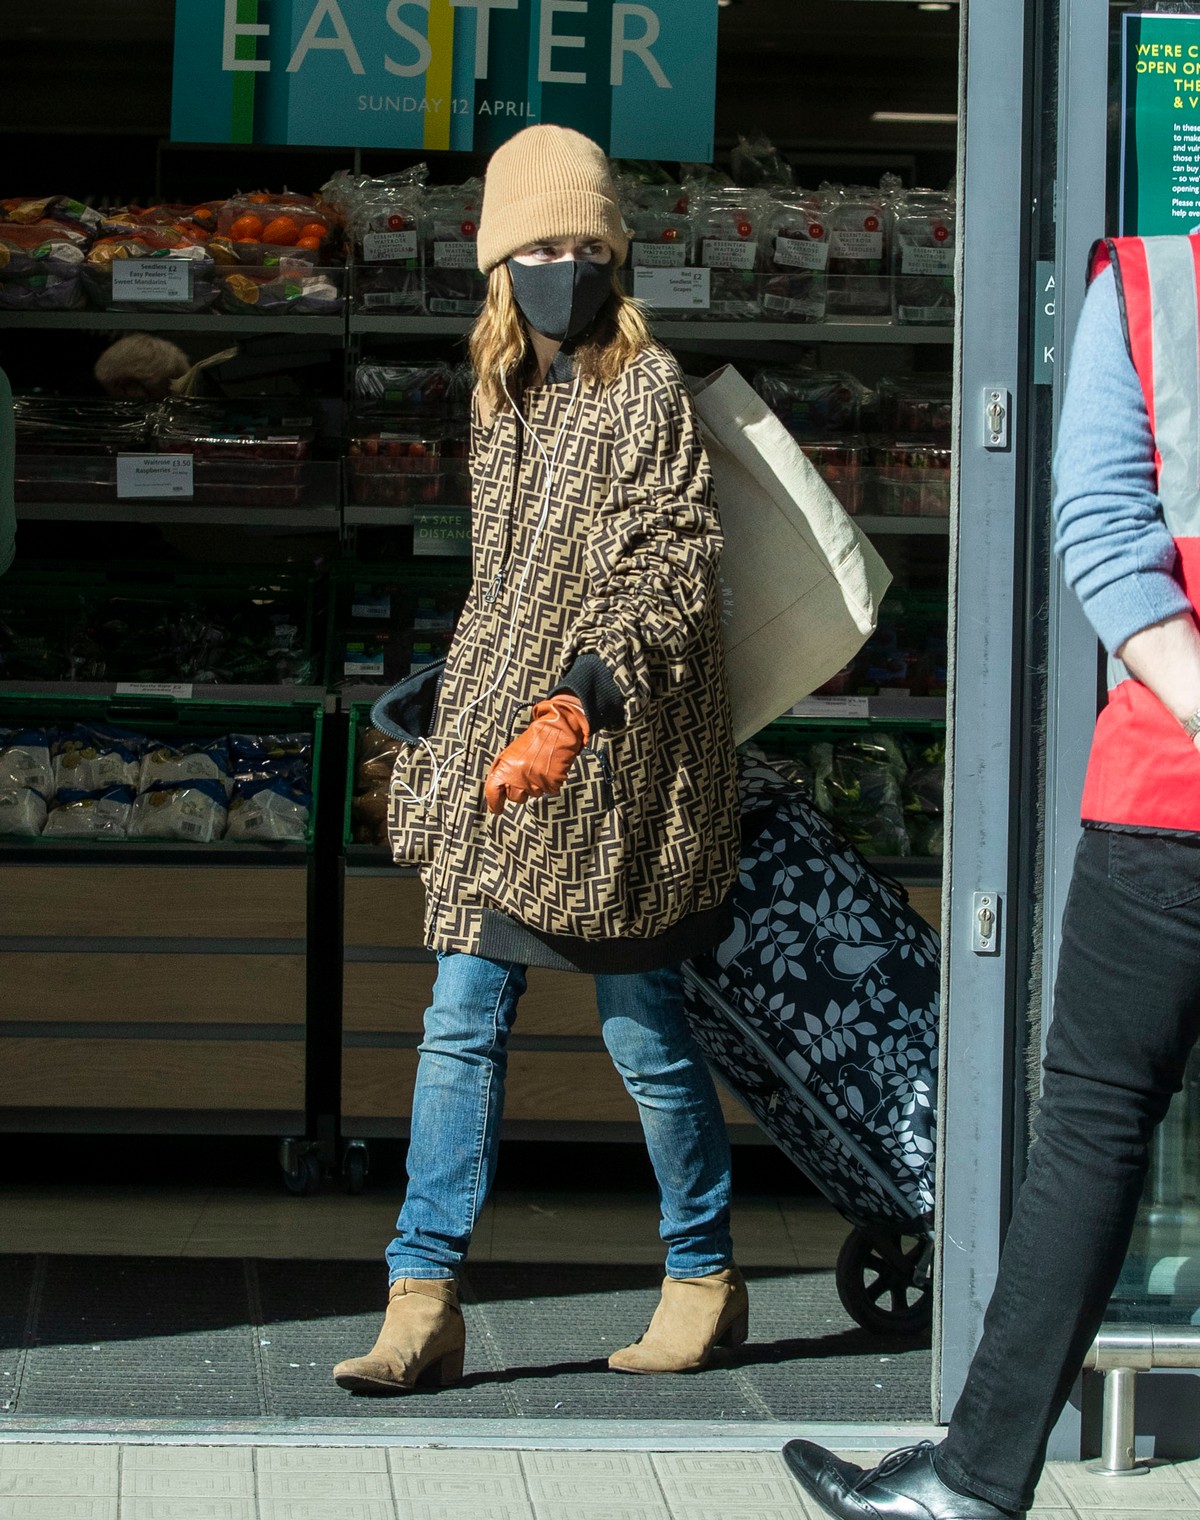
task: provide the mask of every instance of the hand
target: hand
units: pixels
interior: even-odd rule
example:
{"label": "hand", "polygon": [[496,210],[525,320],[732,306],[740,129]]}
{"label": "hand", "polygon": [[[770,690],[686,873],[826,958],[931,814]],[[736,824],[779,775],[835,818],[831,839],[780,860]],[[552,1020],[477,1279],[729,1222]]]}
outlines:
{"label": "hand", "polygon": [[588,741],[590,728],[579,699],[570,693],[563,693],[538,703],[533,707],[531,724],[495,760],[485,781],[485,799],[489,811],[497,815],[502,812],[506,801],[520,804],[544,794],[556,794],[561,790],[572,763]]}

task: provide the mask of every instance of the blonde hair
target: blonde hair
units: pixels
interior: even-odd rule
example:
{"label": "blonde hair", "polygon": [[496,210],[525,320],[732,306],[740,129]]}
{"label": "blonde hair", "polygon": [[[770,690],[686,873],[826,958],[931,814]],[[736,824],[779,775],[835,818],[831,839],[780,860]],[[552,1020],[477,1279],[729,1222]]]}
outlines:
{"label": "blonde hair", "polygon": [[[470,334],[469,349],[482,413],[486,418],[508,406],[505,387],[514,395],[528,383],[534,352],[527,328],[515,298],[511,274],[504,263],[490,270],[483,308]],[[655,340],[640,306],[626,294],[614,267],[611,294],[594,324],[590,337],[571,352],[577,374],[584,379],[594,379],[607,386]]]}
{"label": "blonde hair", "polygon": [[114,341],[101,355],[94,367],[94,378],[107,393],[118,396],[140,396],[161,399],[170,393],[173,382],[186,374],[191,367],[191,360],[176,344],[151,334],[135,333]]}

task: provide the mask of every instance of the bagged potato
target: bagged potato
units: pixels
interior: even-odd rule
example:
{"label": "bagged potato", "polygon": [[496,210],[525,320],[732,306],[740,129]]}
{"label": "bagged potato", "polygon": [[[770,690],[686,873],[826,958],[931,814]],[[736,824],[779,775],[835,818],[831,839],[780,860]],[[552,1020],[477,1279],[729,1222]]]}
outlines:
{"label": "bagged potato", "polygon": [[182,783],[155,782],[137,797],[133,807],[129,828],[129,837],[177,840],[190,843],[208,843],[223,836],[227,819],[226,796],[223,783],[211,780],[197,780]]}

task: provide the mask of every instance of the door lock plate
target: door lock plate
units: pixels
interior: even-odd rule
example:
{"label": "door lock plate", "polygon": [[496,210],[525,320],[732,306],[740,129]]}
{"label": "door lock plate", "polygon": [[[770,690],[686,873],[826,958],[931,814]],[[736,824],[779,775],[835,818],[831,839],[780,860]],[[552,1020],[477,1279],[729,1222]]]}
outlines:
{"label": "door lock plate", "polygon": [[1001,899],[998,893],[985,891],[977,891],[972,894],[971,945],[973,952],[979,955],[999,955],[1000,939]]}

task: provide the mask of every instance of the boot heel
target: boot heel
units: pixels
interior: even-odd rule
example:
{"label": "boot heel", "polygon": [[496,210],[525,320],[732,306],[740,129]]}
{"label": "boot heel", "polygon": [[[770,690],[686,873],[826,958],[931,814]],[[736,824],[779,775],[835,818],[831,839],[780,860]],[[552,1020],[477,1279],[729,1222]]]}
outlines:
{"label": "boot heel", "polygon": [[423,1370],[417,1380],[419,1384],[441,1387],[447,1387],[462,1380],[465,1355],[464,1347],[459,1349],[448,1353],[439,1360],[431,1363]]}
{"label": "boot heel", "polygon": [[748,1339],[748,1311],[739,1316],[731,1322],[716,1340],[715,1345],[722,1348],[736,1348],[742,1346]]}

